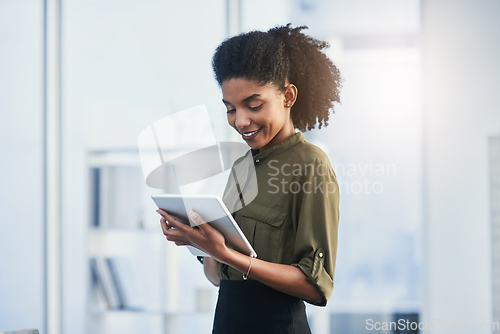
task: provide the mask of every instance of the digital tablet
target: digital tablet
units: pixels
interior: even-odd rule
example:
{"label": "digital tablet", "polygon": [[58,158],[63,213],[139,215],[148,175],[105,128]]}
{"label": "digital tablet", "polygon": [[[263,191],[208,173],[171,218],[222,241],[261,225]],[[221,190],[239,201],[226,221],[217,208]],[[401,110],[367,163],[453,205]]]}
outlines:
{"label": "digital tablet", "polygon": [[[227,246],[242,253],[254,257],[258,256],[227,208],[219,196],[211,195],[190,195],[168,194],[155,194],[151,197],[159,208],[165,210],[169,215],[185,224],[195,227],[196,225],[188,220],[188,213],[192,210],[199,214],[203,220],[219,231],[224,235]],[[192,246],[187,246],[193,255],[200,256],[210,256],[205,253]]]}

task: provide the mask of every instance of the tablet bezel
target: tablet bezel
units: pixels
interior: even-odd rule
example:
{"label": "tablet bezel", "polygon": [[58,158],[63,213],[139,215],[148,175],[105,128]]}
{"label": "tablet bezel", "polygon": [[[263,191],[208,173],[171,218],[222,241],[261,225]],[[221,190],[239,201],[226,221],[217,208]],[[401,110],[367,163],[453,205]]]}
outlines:
{"label": "tablet bezel", "polygon": [[[153,194],[151,197],[158,207],[164,210],[178,220],[185,224],[189,224],[194,227],[192,222],[188,218],[188,213],[192,210],[196,211],[202,218],[209,217],[221,217],[213,221],[207,222],[222,233],[226,240],[226,245],[231,248],[242,253],[256,258],[258,256],[250,243],[219,196],[215,195],[192,195],[170,194]],[[202,256],[210,256],[193,247],[188,247],[193,255]],[[189,208],[185,206],[185,200],[191,204]]]}

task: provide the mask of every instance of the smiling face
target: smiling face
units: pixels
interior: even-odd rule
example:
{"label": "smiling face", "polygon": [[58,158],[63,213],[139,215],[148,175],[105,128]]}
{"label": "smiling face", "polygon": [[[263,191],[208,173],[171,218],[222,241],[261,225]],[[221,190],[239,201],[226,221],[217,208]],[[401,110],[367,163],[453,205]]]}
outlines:
{"label": "smiling face", "polygon": [[276,85],[269,83],[264,85],[260,85],[253,81],[240,78],[232,78],[222,82],[223,102],[226,105],[228,122],[242,137],[252,149],[259,149],[262,151],[281,142],[295,133],[295,131],[292,120],[290,116],[290,109],[296,99],[297,93],[297,88],[292,84],[288,85],[284,92],[280,91]]}

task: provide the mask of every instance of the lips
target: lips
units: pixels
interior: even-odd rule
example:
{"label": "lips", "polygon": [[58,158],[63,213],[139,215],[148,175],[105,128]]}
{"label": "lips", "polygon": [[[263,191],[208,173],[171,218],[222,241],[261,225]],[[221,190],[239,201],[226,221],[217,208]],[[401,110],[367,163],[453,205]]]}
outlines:
{"label": "lips", "polygon": [[256,137],[262,128],[260,128],[256,130],[243,133],[242,134],[242,138],[246,141],[252,140],[252,139]]}

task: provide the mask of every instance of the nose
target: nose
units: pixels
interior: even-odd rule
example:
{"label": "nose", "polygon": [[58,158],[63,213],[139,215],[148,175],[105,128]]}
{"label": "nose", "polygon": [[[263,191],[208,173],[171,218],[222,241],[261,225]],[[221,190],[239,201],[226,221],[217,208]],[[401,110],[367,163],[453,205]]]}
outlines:
{"label": "nose", "polygon": [[248,118],[248,114],[243,111],[239,110],[236,110],[235,113],[235,121],[234,126],[239,130],[240,130],[250,125],[251,123],[251,121],[249,117]]}

